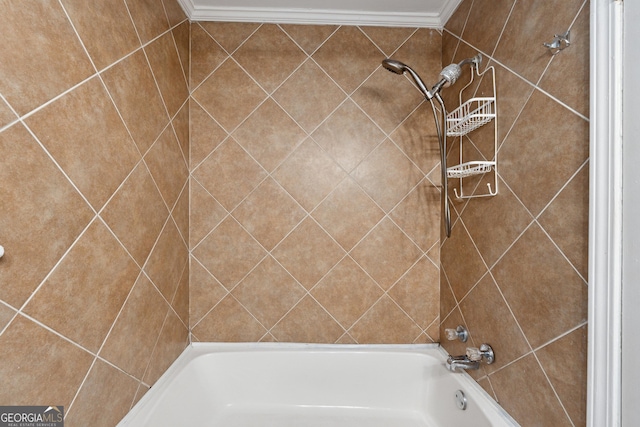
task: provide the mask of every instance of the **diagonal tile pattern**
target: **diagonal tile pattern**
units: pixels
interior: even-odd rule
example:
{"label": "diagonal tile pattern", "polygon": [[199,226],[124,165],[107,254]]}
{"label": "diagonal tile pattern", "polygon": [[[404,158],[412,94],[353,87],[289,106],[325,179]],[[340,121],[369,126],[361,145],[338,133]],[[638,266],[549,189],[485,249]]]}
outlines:
{"label": "diagonal tile pattern", "polygon": [[293,153],[273,174],[274,178],[308,211],[313,210],[346,176],[345,172],[332,160],[330,156],[311,139],[306,139]]}
{"label": "diagonal tile pattern", "polygon": [[350,172],[384,139],[384,135],[370,119],[351,101],[345,101],[312,135],[314,139],[345,171]]}
{"label": "diagonal tile pattern", "polygon": [[266,256],[266,252],[254,238],[241,227],[239,223],[228,216],[224,221],[211,232],[193,251],[193,255],[202,262],[203,266],[226,288],[230,290]]}
{"label": "diagonal tile pattern", "polygon": [[314,219],[346,250],[350,250],[383,218],[384,213],[366,193],[352,180],[346,179],[339,184],[334,190],[313,212]]}
{"label": "diagonal tile pattern", "polygon": [[279,25],[286,32],[287,32],[297,45],[301,47],[306,53],[311,55],[340,27],[332,25],[314,25],[314,26],[290,24]]}
{"label": "diagonal tile pattern", "polygon": [[212,74],[204,82],[191,96],[229,133],[236,128],[265,98],[265,92],[235,61],[228,59]]}
{"label": "diagonal tile pattern", "polygon": [[199,25],[193,25],[191,31],[191,40],[192,44],[191,51],[190,88],[192,90],[201,84],[204,80],[212,72],[225,60],[226,54],[223,48]]}
{"label": "diagonal tile pattern", "polygon": [[255,189],[266,176],[264,171],[255,160],[254,160],[237,144],[233,138],[229,138],[200,165],[193,174],[195,179],[228,210],[235,208],[249,193]]}
{"label": "diagonal tile pattern", "polygon": [[[56,402],[64,407],[68,425],[114,426],[187,345],[189,334],[188,240],[189,228],[189,94],[186,77],[189,70],[189,22],[175,0],[22,1],[2,0],[3,25],[0,32],[0,176],[5,184],[0,187],[0,242],[7,252],[0,260],[0,400],[7,405],[29,405],[35,402]],[[108,414],[97,414],[95,407],[105,408]]]}
{"label": "diagonal tile pattern", "polygon": [[184,72],[182,68],[174,37],[171,32],[167,32],[152,43],[146,46],[144,50],[147,56],[166,107],[170,117],[174,116],[186,100],[188,95],[188,90],[187,83]]}
{"label": "diagonal tile pattern", "polygon": [[274,100],[281,105],[304,130],[310,132],[315,128],[337,107],[345,100],[345,94],[321,68],[313,60],[308,60],[273,94]]}
{"label": "diagonal tile pattern", "polygon": [[[464,140],[466,153],[480,158],[494,155],[489,142],[497,125],[498,143],[498,196],[454,202],[456,213],[451,238],[443,240],[441,248],[441,329],[466,324],[475,345],[489,341],[500,358],[475,377],[521,425],[586,426],[586,338],[587,320],[589,123],[588,119],[589,55],[589,1],[577,0],[545,4],[523,1],[464,0],[448,24],[443,35],[443,57],[456,62],[481,50],[487,64],[495,66],[498,108],[497,124],[471,133]],[[530,50],[543,36],[544,28],[554,27],[571,28],[572,43],[570,54],[553,56],[547,52]],[[461,351],[456,342],[442,342],[451,354]],[[467,178],[471,187],[485,185],[483,180]],[[558,84],[559,75],[571,76],[563,86]],[[452,149],[452,158],[459,154],[457,142]],[[571,365],[561,364],[566,356],[572,359]],[[478,92],[485,90],[484,81],[478,85]]]}
{"label": "diagonal tile pattern", "polygon": [[378,67],[380,51],[365,35],[358,27],[342,26],[313,54],[313,58],[333,80],[337,82],[345,92],[351,93]]}
{"label": "diagonal tile pattern", "polygon": [[383,290],[351,258],[346,257],[314,287],[312,294],[318,302],[329,310],[331,315],[340,323],[343,328],[348,329],[384,294]]}
{"label": "diagonal tile pattern", "polygon": [[141,46],[134,25],[129,16],[129,12],[124,2],[113,2],[104,0],[88,3],[81,0],[64,0],[62,3],[95,65],[100,70]]}
{"label": "diagonal tile pattern", "polygon": [[344,256],[344,252],[338,244],[333,241],[328,234],[317,225],[313,220],[308,218],[292,231],[273,252],[274,257],[306,288],[310,289]]}
{"label": "diagonal tile pattern", "polygon": [[[439,308],[438,269],[428,256],[436,257],[439,232],[439,191],[426,177],[436,166],[438,158],[420,153],[432,153],[434,140],[422,137],[412,124],[425,122],[416,118],[396,132],[423,100],[409,81],[381,70],[380,61],[396,50],[404,51],[406,58],[420,60],[422,70],[439,69],[440,34],[430,30],[263,24],[195,23],[192,28],[191,191],[191,323],[194,339],[232,341],[282,341],[364,343],[437,341]],[[429,61],[421,60],[424,51],[429,52]]]}
{"label": "diagonal tile pattern", "polygon": [[306,134],[285,111],[272,100],[268,99],[243,122],[232,135],[240,145],[270,173],[290,155],[297,146],[306,138]]}
{"label": "diagonal tile pattern", "polygon": [[[153,75],[143,52],[139,50],[103,73],[102,77],[118,109],[140,152],[144,155],[169,121],[160,93],[154,81]],[[142,102],[145,106],[144,110],[139,108]]]}
{"label": "diagonal tile pattern", "polygon": [[304,210],[297,204],[293,198],[272,179],[268,178],[250,195],[246,198],[238,208],[234,211],[233,215],[243,226],[251,234],[268,250],[273,249],[305,216]]}
{"label": "diagonal tile pattern", "polygon": [[59,2],[29,0],[25,2],[17,1],[3,1],[3,18],[7,21],[0,36],[0,73],[3,77],[0,83],[0,92],[20,115],[25,114],[57,96],[90,76],[94,71],[89,58],[84,51],[81,42],[74,33],[74,28],[65,15],[65,11]]}
{"label": "diagonal tile pattern", "polygon": [[169,23],[162,4],[162,0],[125,0],[137,31],[142,43],[146,43],[158,36],[169,29]]}
{"label": "diagonal tile pattern", "polygon": [[136,163],[140,160],[140,156],[100,80],[95,77],[77,89],[44,108],[27,120],[27,124],[90,202],[95,209],[100,209],[123,181]]}
{"label": "diagonal tile pattern", "polygon": [[[139,272],[133,261],[108,231],[101,221],[96,221],[87,230],[56,270],[47,278],[39,291],[30,301],[25,308],[25,313],[46,324],[93,352],[97,351],[107,335],[109,328],[116,318]],[[114,269],[114,274],[104,275],[103,272],[110,267]],[[95,288],[86,286],[87,283],[95,284]]]}
{"label": "diagonal tile pattern", "polygon": [[50,160],[35,140],[21,124],[17,124],[0,133],[0,151],[3,161],[3,166],[0,170],[0,176],[6,184],[0,188],[0,192],[3,202],[0,207],[3,246],[6,252],[2,259],[2,271],[0,291],[0,299],[17,309],[22,306],[91,220],[93,214],[89,206],[75,190],[71,184]]}
{"label": "diagonal tile pattern", "polygon": [[267,328],[271,328],[294,305],[305,295],[305,291],[273,257],[267,257],[232,291],[232,295]]}
{"label": "diagonal tile pattern", "polygon": [[[8,252],[0,262],[0,354],[3,358],[0,375],[17,393],[2,396],[11,404],[50,400],[51,393],[32,381],[54,368],[61,374],[59,397],[68,409],[70,423],[96,426],[88,402],[110,409],[114,422],[151,386],[187,344],[189,329],[194,341],[292,341],[355,343],[439,341],[439,328],[468,322],[473,340],[492,340],[503,356],[499,364],[475,376],[524,426],[541,421],[550,425],[583,425],[585,383],[586,222],[588,78],[588,1],[554,1],[551,9],[529,2],[464,0],[443,33],[429,30],[236,23],[190,23],[173,0],[126,0],[110,6],[103,0],[93,2],[101,16],[92,17],[88,6],[78,0],[5,2],[6,18],[0,37],[0,149],[4,161],[0,237]],[[454,236],[439,246],[438,157],[426,103],[408,79],[389,74],[378,63],[391,55],[410,64],[428,81],[435,80],[443,62],[456,62],[480,50],[498,69],[501,194],[495,198],[456,204]],[[548,25],[573,31],[577,38],[565,56],[523,56]],[[487,156],[487,131],[465,139],[478,155]],[[28,361],[40,375],[25,377],[18,367]],[[557,76],[570,72],[570,84],[559,86]],[[579,361],[563,370],[567,354]]]}
{"label": "diagonal tile pattern", "polygon": [[264,24],[234,53],[233,57],[268,93],[272,92],[306,59],[306,55],[277,25]]}

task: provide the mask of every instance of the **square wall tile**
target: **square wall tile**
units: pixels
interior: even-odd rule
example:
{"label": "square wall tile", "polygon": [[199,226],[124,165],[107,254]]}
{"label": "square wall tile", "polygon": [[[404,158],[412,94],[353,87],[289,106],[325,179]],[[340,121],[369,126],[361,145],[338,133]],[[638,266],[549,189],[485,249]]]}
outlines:
{"label": "square wall tile", "polygon": [[[3,385],[0,389],[0,400],[6,405],[33,405],[33,402],[55,402],[68,408],[90,367],[95,356],[22,316],[17,316],[0,337],[0,358],[3,362],[0,366],[0,378],[3,378]],[[41,380],[45,378],[50,378],[55,373],[55,382]]]}
{"label": "square wall tile", "polygon": [[[149,65],[143,52],[139,50],[132,55],[102,73],[102,77],[113,100],[136,144],[141,154],[145,154],[167,124],[169,119]],[[144,104],[144,108],[139,107]]]}
{"label": "square wall tile", "polygon": [[496,281],[533,348],[544,344],[587,320],[587,285],[557,249],[538,225],[533,224],[492,269]]}
{"label": "square wall tile", "polygon": [[307,57],[303,51],[275,24],[263,24],[233,55],[234,59],[269,93],[273,92]]}
{"label": "square wall tile", "polygon": [[[102,426],[107,427],[116,424],[128,413],[138,388],[138,382],[115,368],[97,359],[94,364],[71,408],[65,417],[65,424],[72,426],[90,425],[94,427]],[[98,406],[105,410],[105,414],[94,409]]]}
{"label": "square wall tile", "polygon": [[100,209],[125,179],[140,159],[140,155],[102,83],[95,77],[27,119],[27,124],[97,211]]}
{"label": "square wall tile", "polygon": [[0,260],[1,278],[0,299],[17,309],[23,304],[89,223],[94,214],[89,206],[22,124],[16,124],[0,134],[0,155],[3,160],[3,166],[0,170],[0,177],[5,184],[0,187],[0,237],[6,253]]}
{"label": "square wall tile", "polygon": [[35,0],[5,0],[2,5],[4,25],[0,37],[0,73],[3,77],[0,82],[0,92],[16,110],[18,114],[23,115],[87,78],[94,73],[94,69],[59,2]]}
{"label": "square wall tile", "polygon": [[109,331],[140,272],[139,268],[101,221],[94,221],[40,288],[24,309],[26,313],[93,352],[97,352]]}
{"label": "square wall tile", "polygon": [[158,36],[165,31],[169,29],[169,23],[166,16],[162,0],[125,0],[126,4],[139,36],[143,44],[147,43]]}
{"label": "square wall tile", "polygon": [[161,94],[170,117],[174,116],[187,99],[189,94],[186,77],[181,62],[173,35],[170,32],[165,34],[148,45],[144,49],[146,53]]}
{"label": "square wall tile", "polygon": [[150,280],[144,275],[140,275],[106,341],[100,352],[100,356],[117,366],[128,374],[141,381],[160,333],[162,325],[169,308],[159,291],[155,288]]}
{"label": "square wall tile", "polygon": [[62,3],[65,8],[98,70],[102,70],[107,66],[120,59],[140,46],[140,42],[137,35],[127,7],[124,2],[114,2],[110,0],[102,0],[87,2],[80,0],[63,0]]}
{"label": "square wall tile", "polygon": [[169,213],[155,184],[149,172],[144,163],[139,163],[134,170],[101,213],[101,216],[139,265],[143,266],[167,218]]}

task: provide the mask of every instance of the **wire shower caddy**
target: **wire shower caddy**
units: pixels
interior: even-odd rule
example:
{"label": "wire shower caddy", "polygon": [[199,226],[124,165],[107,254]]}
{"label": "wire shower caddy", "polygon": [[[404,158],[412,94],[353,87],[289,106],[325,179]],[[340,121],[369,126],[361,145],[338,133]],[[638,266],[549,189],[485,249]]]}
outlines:
{"label": "wire shower caddy", "polygon": [[[475,63],[471,70],[470,82],[460,90],[459,96],[460,106],[446,116],[446,137],[459,137],[460,160],[458,165],[447,168],[447,178],[459,179],[459,190],[454,188],[455,197],[461,199],[480,197],[495,196],[498,192],[497,163],[497,145],[498,135],[496,99],[495,68],[491,66],[481,73],[479,71],[479,64]],[[491,122],[494,121],[493,156],[491,160],[481,160],[465,161],[463,156],[464,150],[464,137],[471,132]],[[478,194],[476,189],[470,194],[465,194],[463,186],[464,178],[493,172],[493,182],[487,182],[487,192]],[[476,79],[491,78],[491,96],[473,97],[465,101],[463,95],[472,85]]]}

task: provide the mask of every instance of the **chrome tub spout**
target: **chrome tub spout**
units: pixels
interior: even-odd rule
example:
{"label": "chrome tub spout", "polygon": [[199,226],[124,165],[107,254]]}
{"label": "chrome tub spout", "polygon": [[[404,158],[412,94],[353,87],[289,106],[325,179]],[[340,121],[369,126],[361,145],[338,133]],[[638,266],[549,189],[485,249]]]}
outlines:
{"label": "chrome tub spout", "polygon": [[463,370],[475,370],[479,369],[480,364],[483,360],[487,364],[492,364],[495,360],[495,355],[490,345],[485,343],[478,348],[471,347],[467,348],[466,354],[462,356],[449,356],[446,362],[447,369],[453,372],[459,372]]}
{"label": "chrome tub spout", "polygon": [[447,369],[453,372],[458,372],[464,370],[475,370],[479,369],[480,361],[473,361],[469,359],[466,355],[462,356],[449,356],[446,362]]}

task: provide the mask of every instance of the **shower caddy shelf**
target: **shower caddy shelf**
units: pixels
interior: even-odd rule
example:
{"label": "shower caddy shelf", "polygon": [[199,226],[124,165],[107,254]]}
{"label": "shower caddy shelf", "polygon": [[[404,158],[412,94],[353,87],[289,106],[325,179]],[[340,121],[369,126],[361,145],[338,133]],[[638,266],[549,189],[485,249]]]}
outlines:
{"label": "shower caddy shelf", "polygon": [[[496,97],[495,70],[493,66],[489,67],[480,74],[479,70],[479,63],[471,67],[471,75],[469,83],[460,90],[459,96],[460,106],[446,116],[446,137],[459,137],[460,164],[447,168],[447,178],[459,179],[459,191],[454,187],[454,195],[460,199],[493,196],[498,194],[497,165],[497,138]],[[464,161],[463,156],[464,136],[494,120],[494,148],[492,160],[470,161]],[[465,195],[463,188],[463,179],[469,177],[493,172],[494,176],[493,183],[487,183],[488,193]],[[491,88],[492,96],[480,97],[473,97],[463,102],[463,94],[472,84],[475,78],[482,78],[486,76],[491,78]]]}

